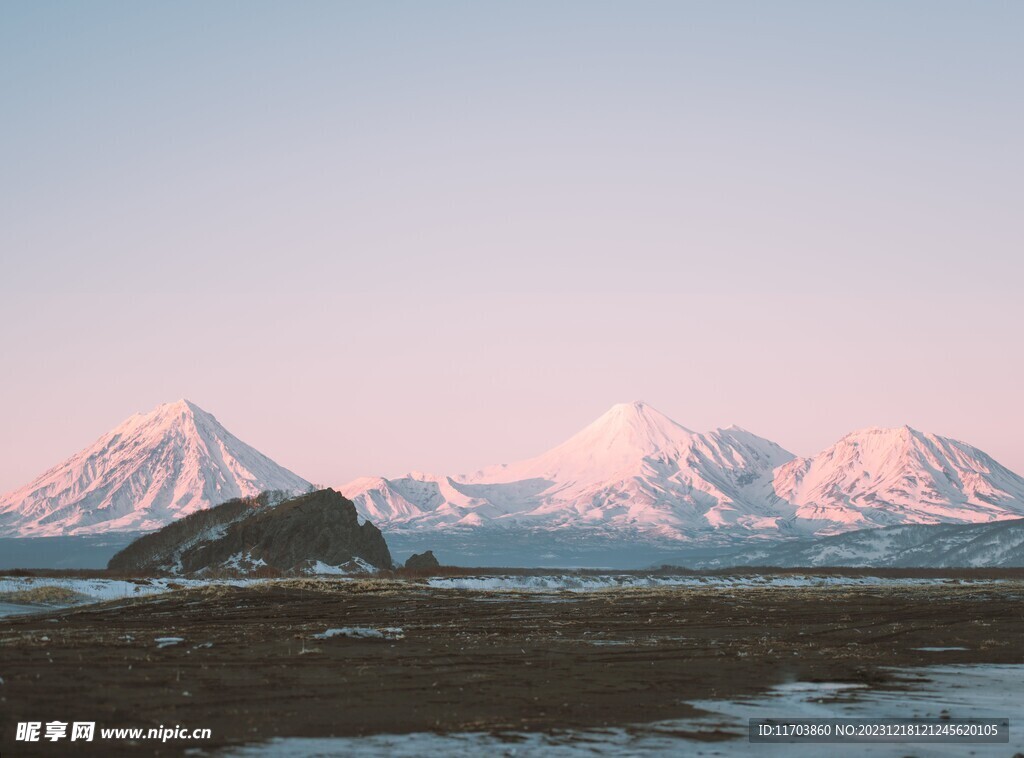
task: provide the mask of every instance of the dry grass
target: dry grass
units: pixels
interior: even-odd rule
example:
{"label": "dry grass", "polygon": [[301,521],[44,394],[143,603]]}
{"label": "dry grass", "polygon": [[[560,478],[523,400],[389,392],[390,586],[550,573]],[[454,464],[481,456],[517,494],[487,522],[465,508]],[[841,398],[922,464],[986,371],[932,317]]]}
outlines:
{"label": "dry grass", "polygon": [[0,602],[30,605],[71,605],[88,599],[67,587],[51,586],[41,586],[22,590],[0,593]]}
{"label": "dry grass", "polygon": [[406,592],[409,588],[409,582],[387,578],[336,579],[316,577],[287,579],[269,584],[258,584],[253,586],[271,591],[277,588],[302,590],[314,592],[348,594]]}

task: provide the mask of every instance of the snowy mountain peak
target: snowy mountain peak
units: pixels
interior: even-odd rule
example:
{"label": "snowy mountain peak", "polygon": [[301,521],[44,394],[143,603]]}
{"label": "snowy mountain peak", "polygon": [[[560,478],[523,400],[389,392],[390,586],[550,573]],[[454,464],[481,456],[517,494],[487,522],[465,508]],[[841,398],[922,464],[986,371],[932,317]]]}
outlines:
{"label": "snowy mountain peak", "polygon": [[595,446],[609,449],[615,447],[632,452],[653,452],[665,447],[673,447],[690,440],[694,433],[648,405],[640,401],[614,405],[605,413],[559,447],[566,449]]}
{"label": "snowy mountain peak", "polygon": [[624,474],[638,468],[646,457],[663,453],[675,457],[692,443],[693,433],[650,406],[640,402],[616,404],[589,425],[563,443],[537,457],[520,462],[487,468],[469,477],[473,481],[505,481],[537,478],[594,482]]}
{"label": "snowy mountain peak", "polygon": [[593,426],[636,428],[669,426],[684,429],[674,421],[653,407],[642,401],[633,401],[631,402],[615,404],[601,416],[593,422]]}
{"label": "snowy mountain peak", "polygon": [[342,488],[364,516],[395,529],[425,529],[506,526],[546,528],[612,528],[675,537],[735,525],[742,531],[763,520],[774,524],[778,514],[771,510],[770,485],[774,468],[794,457],[775,444],[737,428],[700,434],[689,430],[643,402],[617,404],[568,440],[536,457],[519,462],[489,467],[467,476],[411,475],[396,479],[357,480]]}
{"label": "snowy mountain peak", "polygon": [[796,517],[818,523],[818,531],[835,532],[851,529],[905,523],[975,523],[1024,516],[1024,480],[969,444],[904,426],[891,428],[873,427],[850,433],[813,458],[796,459],[778,469],[773,483],[778,496],[794,506]]}
{"label": "snowy mountain peak", "polygon": [[689,430],[643,402],[617,404],[569,440],[534,458],[484,469],[468,476],[411,475],[400,479],[360,480],[342,489],[366,517],[393,529],[414,530],[513,526],[548,529],[572,528],[643,532],[661,537],[698,538],[776,537],[831,533],[892,524],[983,522],[1024,516],[1024,480],[972,446],[908,427],[871,427],[850,433],[814,458],[796,458],[779,446],[736,425],[701,433]]}
{"label": "snowy mountain peak", "polygon": [[175,401],[160,404],[150,411],[137,413],[132,417],[155,417],[168,418],[183,414],[191,416],[197,413],[205,415],[209,415],[202,409],[198,405],[187,399],[182,398]]}
{"label": "snowy mountain peak", "polygon": [[88,447],[22,488],[0,497],[0,535],[43,536],[154,529],[188,513],[237,497],[254,495],[269,489],[295,493],[305,491],[310,484],[233,436],[211,414],[184,398],[132,416]]}
{"label": "snowy mountain peak", "polygon": [[865,440],[885,441],[888,440],[906,440],[912,437],[921,435],[922,434],[908,425],[894,427],[887,427],[873,426],[855,430],[843,436],[840,440],[848,440],[854,442]]}

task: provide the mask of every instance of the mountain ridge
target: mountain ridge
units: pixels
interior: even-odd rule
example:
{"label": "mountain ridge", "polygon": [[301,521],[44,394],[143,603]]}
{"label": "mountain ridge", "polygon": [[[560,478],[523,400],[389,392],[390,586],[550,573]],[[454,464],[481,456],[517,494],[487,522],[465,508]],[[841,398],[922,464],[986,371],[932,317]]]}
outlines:
{"label": "mountain ridge", "polygon": [[[647,535],[650,539],[715,542],[811,537],[900,524],[981,523],[1024,517],[1024,479],[972,445],[908,427],[869,427],[851,432],[815,456],[797,457],[773,442],[735,425],[700,433],[687,428],[642,401],[617,404],[559,445],[525,460],[488,466],[463,475],[416,473],[394,478],[360,477],[339,489],[355,503],[359,516],[392,531],[548,530],[599,535]],[[289,495],[307,491],[312,485],[239,440],[197,404],[184,399],[133,415],[87,447],[20,488],[0,497],[0,536],[48,536],[148,530],[225,501],[275,489]]]}
{"label": "mountain ridge", "polygon": [[869,427],[849,433],[817,456],[798,458],[777,445],[736,425],[695,433],[641,401],[618,404],[564,442],[535,457],[518,462],[493,465],[465,475],[411,474],[398,478],[363,477],[341,487],[363,516],[394,530],[466,529],[508,526],[545,529],[610,527],[639,530],[655,537],[686,540],[746,536],[785,538],[839,533],[856,529],[907,523],[982,523],[1024,516],[1024,479],[969,444],[905,427]]}
{"label": "mountain ridge", "polygon": [[[766,492],[774,467],[795,457],[777,444],[734,426],[703,433],[691,431],[643,402],[618,404],[569,439],[546,452],[520,462],[490,466],[468,475],[411,475],[392,480],[381,477],[357,480],[342,488],[367,518],[374,518],[394,528],[455,528],[491,525],[559,527],[602,524],[641,529],[665,537],[683,538],[689,533],[737,523],[743,528],[777,515],[765,503],[771,501]],[[695,523],[694,512],[713,513],[707,526]]]}

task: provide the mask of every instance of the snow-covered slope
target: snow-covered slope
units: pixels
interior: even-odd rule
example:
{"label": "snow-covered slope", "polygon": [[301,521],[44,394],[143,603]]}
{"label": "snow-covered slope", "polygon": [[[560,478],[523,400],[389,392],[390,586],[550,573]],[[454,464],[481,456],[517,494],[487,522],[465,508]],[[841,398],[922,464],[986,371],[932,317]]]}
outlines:
{"label": "snow-covered slope", "polygon": [[186,400],[161,405],[147,414],[136,414],[88,447],[21,488],[0,497],[0,534],[10,536],[46,536],[155,529],[189,513],[232,499],[271,490],[295,494],[309,489],[309,483],[234,437],[210,414]]}
{"label": "snow-covered slope", "polygon": [[454,477],[414,473],[398,479],[362,478],[341,488],[365,517],[392,530],[410,531],[480,527],[503,527],[600,531],[607,536],[683,539],[723,539],[808,537],[897,524],[982,523],[1024,516],[1024,480],[971,445],[910,429],[869,429],[850,434],[816,457],[797,459],[773,443],[736,427],[701,433],[688,430],[642,402],[617,405],[571,439],[536,458]]}
{"label": "snow-covered slope", "polygon": [[642,402],[618,404],[569,440],[542,455],[519,463],[493,466],[467,476],[439,476],[415,473],[399,479],[362,478],[341,488],[366,518],[394,529],[428,529],[490,526],[540,528],[582,528],[640,532],[676,539],[730,527],[739,535],[762,529],[785,529],[786,508],[780,508],[771,488],[773,469],[794,457],[774,443],[736,427],[704,433],[690,431]]}
{"label": "snow-covered slope", "polygon": [[754,546],[741,552],[732,552],[716,559],[688,562],[690,566],[712,568],[734,566],[816,567],[825,566],[945,568],[950,567],[1024,567],[1024,518],[981,524],[912,524],[881,528],[863,529],[813,540],[799,540]]}
{"label": "snow-covered slope", "polygon": [[825,534],[894,524],[981,523],[1024,516],[1024,479],[997,463],[985,453],[965,443],[903,427],[890,429],[872,428],[854,432],[813,458],[798,458],[778,468],[773,483],[777,496],[793,505],[795,518],[816,533]]}

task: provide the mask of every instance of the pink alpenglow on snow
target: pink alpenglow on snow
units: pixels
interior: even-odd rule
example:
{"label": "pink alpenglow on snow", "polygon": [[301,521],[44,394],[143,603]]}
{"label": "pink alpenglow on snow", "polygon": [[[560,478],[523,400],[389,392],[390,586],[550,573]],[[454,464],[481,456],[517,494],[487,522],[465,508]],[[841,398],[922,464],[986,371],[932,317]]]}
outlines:
{"label": "pink alpenglow on snow", "polygon": [[1024,517],[1024,480],[970,445],[906,428],[855,432],[814,458],[797,458],[774,443],[735,426],[703,433],[689,430],[642,402],[618,404],[568,441],[539,456],[521,462],[492,466],[472,474],[447,476],[415,473],[399,478],[363,477],[341,488],[366,518],[396,530],[455,529],[486,526],[554,529],[571,528],[635,532],[672,539],[827,534],[861,528],[908,523],[970,523]]}
{"label": "pink alpenglow on snow", "polygon": [[[400,478],[362,477],[340,488],[365,518],[389,531],[466,530],[492,528],[592,530],[607,536],[637,536],[676,540],[772,538],[831,533],[898,524],[981,523],[1024,516],[1024,479],[968,444],[906,428],[855,431],[815,457],[797,458],[775,443],[735,426],[704,432],[693,432],[641,401],[616,405],[569,440],[534,458],[459,475],[410,474]],[[233,436],[211,415],[184,399],[132,417],[89,447],[27,485],[0,498],[0,535],[45,536],[154,529],[187,514],[233,498],[272,489],[295,494],[311,485]]]}
{"label": "pink alpenglow on snow", "polygon": [[965,443],[902,426],[898,428],[870,428],[851,433],[815,457],[796,459],[778,468],[773,485],[780,498],[795,505],[797,519],[824,524],[823,533],[897,524],[976,523],[1024,517],[1024,480],[980,450]]}
{"label": "pink alpenglow on snow", "polygon": [[35,479],[32,483],[0,497],[0,535],[39,536],[145,530],[156,529],[176,519],[227,500],[273,489],[296,494],[309,488],[310,484],[232,435],[211,415],[186,399],[159,406],[149,413],[133,415],[93,444]]}

